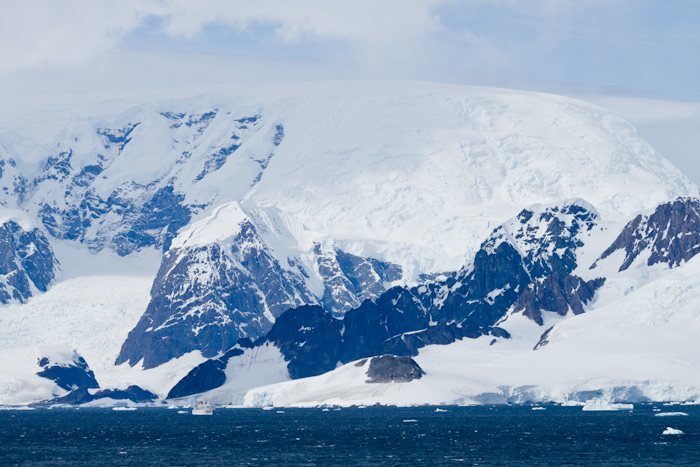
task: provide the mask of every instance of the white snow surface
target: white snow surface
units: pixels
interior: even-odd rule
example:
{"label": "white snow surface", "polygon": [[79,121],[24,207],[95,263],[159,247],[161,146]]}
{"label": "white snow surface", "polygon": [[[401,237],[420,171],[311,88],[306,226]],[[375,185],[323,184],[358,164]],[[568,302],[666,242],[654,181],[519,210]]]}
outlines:
{"label": "white snow surface", "polygon": [[74,350],[63,344],[54,344],[4,350],[0,350],[0,405],[24,405],[64,395],[68,392],[61,388],[53,381],[36,375],[42,370],[38,363],[42,358],[48,358],[51,366],[56,365],[68,366],[78,362],[78,357]]}
{"label": "white snow surface", "polygon": [[50,288],[46,293],[32,297],[26,304],[12,304],[0,308],[0,352],[29,347],[60,344],[76,350],[86,361],[102,388],[125,388],[134,383],[163,397],[173,385],[204,359],[199,352],[193,352],[158,368],[143,371],[139,364],[133,368],[125,364],[118,367],[114,365],[122,344],[145,310],[150,299],[149,290],[160,262],[160,253],[150,250],[122,258],[107,250],[94,255],[72,243],[52,240],[52,246],[62,266],[62,280]]}
{"label": "white snow surface", "polygon": [[283,355],[275,345],[268,343],[264,345],[251,349],[246,349],[243,355],[231,359],[225,369],[226,377],[226,383],[219,388],[201,394],[199,398],[216,405],[239,406],[244,403],[244,397],[250,389],[290,379],[286,364]]}
{"label": "white snow surface", "polygon": [[171,248],[188,248],[208,245],[214,243],[220,243],[231,238],[240,232],[240,224],[249,219],[236,202],[232,202],[217,207],[209,217],[193,223],[189,226],[172,241]]}
{"label": "white snow surface", "polygon": [[[172,100],[109,100],[95,103],[0,115],[0,142],[28,178],[40,172],[48,155],[71,148],[74,168],[93,161],[94,154],[106,151],[95,129],[123,127],[138,122],[122,152],[106,155],[112,161],[92,186],[103,199],[124,182],[163,184],[170,179],[176,189],[186,193],[185,203],[209,206],[198,217],[207,217],[220,205],[235,200],[246,214],[270,211],[273,218],[293,219],[295,244],[307,252],[317,240],[333,243],[351,253],[400,263],[410,280],[420,273],[459,269],[483,239],[489,228],[515,216],[523,207],[581,197],[602,211],[626,218],[637,212],[678,196],[697,194],[697,188],[638,136],[625,120],[602,108],[566,97],[499,89],[416,82],[365,82],[304,83],[282,86],[233,87],[199,95],[174,91]],[[204,132],[191,135],[185,124],[175,129],[162,113],[175,112],[198,115],[219,110]],[[237,132],[241,147],[229,156],[223,166],[197,181],[209,154],[229,141],[231,132]],[[64,195],[46,188],[24,207],[34,214],[34,202]],[[278,147],[271,144],[278,124],[284,127],[284,137]],[[240,118],[261,116],[257,122],[242,130]],[[197,234],[211,241],[211,226],[195,229]],[[265,169],[259,161],[270,157]],[[183,150],[191,155],[182,161]]]}
{"label": "white snow surface", "polygon": [[634,409],[634,404],[612,403],[608,400],[604,398],[595,398],[587,401],[582,408],[583,411],[611,411],[630,410]]}

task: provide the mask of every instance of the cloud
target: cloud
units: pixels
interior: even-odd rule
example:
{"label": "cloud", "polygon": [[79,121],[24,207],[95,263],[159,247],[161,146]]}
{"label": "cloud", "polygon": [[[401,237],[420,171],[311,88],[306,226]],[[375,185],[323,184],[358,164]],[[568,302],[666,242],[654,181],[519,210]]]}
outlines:
{"label": "cloud", "polygon": [[[57,69],[79,66],[107,70],[124,50],[144,49],[159,52],[221,53],[224,61],[237,54],[270,58],[320,59],[351,72],[346,78],[379,78],[418,79],[519,87],[523,82],[566,83],[630,88],[669,98],[697,99],[698,87],[692,79],[700,68],[696,53],[700,38],[696,31],[700,6],[690,2],[663,4],[657,0],[197,0],[23,0],[5,3],[0,20],[0,78],[21,79],[22,72],[35,71],[50,75]],[[128,70],[140,80],[145,69]]]}
{"label": "cloud", "polygon": [[153,11],[153,3],[134,0],[105,1],[83,0],[27,0],[5,3],[0,18],[0,74],[6,74],[14,71],[46,64],[59,65],[68,65],[85,62],[109,49]]}
{"label": "cloud", "polygon": [[393,42],[406,37],[413,37],[441,30],[440,22],[431,11],[436,6],[444,3],[448,0],[343,0],[339,1],[317,0],[297,0],[293,2],[276,0],[239,1],[221,0],[202,0],[195,2],[188,0],[168,0],[162,3],[161,15],[165,18],[165,31],[172,35],[194,36],[207,25],[213,23],[222,23],[244,30],[257,23],[276,24],[275,33],[282,41],[292,43],[304,40],[309,37],[339,39],[362,42]]}
{"label": "cloud", "polygon": [[275,40],[281,44],[295,44],[307,41],[330,40],[348,41],[354,45],[379,47],[411,41],[441,29],[440,21],[432,12],[433,8],[451,0],[297,0],[293,2],[285,0],[156,0],[24,0],[5,5],[0,20],[0,75],[40,65],[71,65],[84,62],[108,52],[133,30],[140,27],[157,27],[160,33],[173,37],[193,38],[211,25],[223,25],[243,32],[262,25],[273,28]]}

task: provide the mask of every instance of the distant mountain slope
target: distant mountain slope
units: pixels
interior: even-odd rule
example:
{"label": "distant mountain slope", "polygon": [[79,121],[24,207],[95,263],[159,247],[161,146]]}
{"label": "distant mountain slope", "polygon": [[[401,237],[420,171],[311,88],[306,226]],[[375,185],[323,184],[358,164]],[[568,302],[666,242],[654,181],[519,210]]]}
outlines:
{"label": "distant mountain slope", "polygon": [[697,195],[696,188],[640,138],[628,123],[604,109],[565,97],[504,90],[424,83],[360,82],[299,84],[286,87],[233,88],[225,93],[141,103],[114,100],[93,105],[51,110],[19,118],[8,114],[0,124],[0,202],[10,208],[21,208],[39,220],[56,237],[79,241],[93,250],[109,248],[123,255],[144,247],[167,249],[179,230],[227,201],[239,201],[246,212],[273,208],[302,228],[291,231],[303,251],[310,251],[314,244],[331,242],[345,252],[399,264],[411,279],[422,273],[459,269],[469,253],[475,251],[490,225],[499,224],[533,203],[548,203],[581,197],[602,210],[626,217],[672,198]]}

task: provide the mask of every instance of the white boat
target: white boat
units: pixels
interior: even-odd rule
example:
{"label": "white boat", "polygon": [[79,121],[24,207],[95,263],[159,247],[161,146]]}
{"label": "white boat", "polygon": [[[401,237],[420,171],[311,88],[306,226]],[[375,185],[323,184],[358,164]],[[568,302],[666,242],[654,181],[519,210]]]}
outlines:
{"label": "white boat", "polygon": [[192,408],[192,415],[213,415],[213,406],[208,403],[202,402],[200,400],[199,404]]}

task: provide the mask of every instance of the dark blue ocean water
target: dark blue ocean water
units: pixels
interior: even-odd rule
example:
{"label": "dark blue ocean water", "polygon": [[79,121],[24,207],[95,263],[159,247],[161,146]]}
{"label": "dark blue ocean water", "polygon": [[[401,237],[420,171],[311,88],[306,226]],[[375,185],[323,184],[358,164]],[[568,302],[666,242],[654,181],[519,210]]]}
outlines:
{"label": "dark blue ocean water", "polygon": [[[323,411],[319,409],[291,409],[266,411],[254,409],[217,409],[213,416],[194,416],[167,409],[151,408],[130,412],[91,408],[22,411],[0,410],[0,466],[237,466],[256,465],[345,466],[384,465],[575,466],[615,466],[700,465],[700,407],[647,405],[636,406],[633,412],[583,412],[580,407],[546,406],[546,410],[534,411],[529,407],[445,407],[446,412],[436,412],[435,407],[409,408],[370,407]],[[689,413],[683,417],[656,417],[653,407]],[[661,435],[668,425],[686,433],[681,436]]]}

